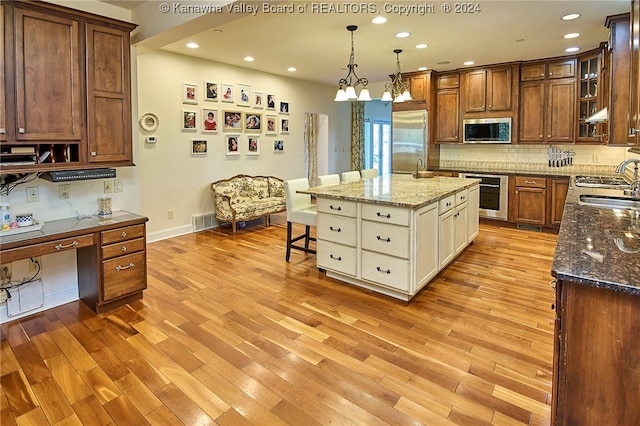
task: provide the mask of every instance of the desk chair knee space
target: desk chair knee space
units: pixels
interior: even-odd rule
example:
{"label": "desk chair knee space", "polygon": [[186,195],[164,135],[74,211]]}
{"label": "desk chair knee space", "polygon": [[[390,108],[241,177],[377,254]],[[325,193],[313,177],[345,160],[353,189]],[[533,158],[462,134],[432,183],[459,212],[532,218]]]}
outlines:
{"label": "desk chair knee space", "polygon": [[[315,205],[311,203],[311,196],[308,194],[303,194],[296,192],[299,190],[304,190],[309,188],[308,178],[301,178],[284,181],[284,185],[287,217],[287,236],[286,261],[289,262],[291,249],[299,250],[308,253],[316,254],[316,250],[309,249],[309,241],[316,241],[316,238],[310,236],[310,226],[316,226],[316,220],[317,214]],[[297,223],[305,225],[305,233],[296,237],[292,237],[292,227],[293,223]],[[304,246],[294,245],[293,243],[304,238]]]}

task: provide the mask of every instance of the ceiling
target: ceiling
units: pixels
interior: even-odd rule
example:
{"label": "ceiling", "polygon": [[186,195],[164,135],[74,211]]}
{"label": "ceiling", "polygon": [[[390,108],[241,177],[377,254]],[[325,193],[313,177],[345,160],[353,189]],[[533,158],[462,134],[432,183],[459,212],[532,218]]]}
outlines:
{"label": "ceiling", "polygon": [[[443,2],[424,3],[413,1],[394,1],[365,3],[292,1],[263,2],[259,1],[233,2],[234,10],[229,11],[226,6],[205,16],[199,15],[199,20],[212,18],[210,29],[184,37],[184,25],[179,35],[160,49],[172,52],[299,79],[336,85],[338,80],[345,75],[350,53],[350,34],[346,25],[358,25],[354,38],[356,73],[372,82],[386,81],[396,68],[394,49],[404,49],[400,56],[402,72],[414,71],[421,67],[442,71],[465,67],[464,61],[473,61],[479,65],[568,55],[564,49],[571,46],[579,46],[582,52],[595,48],[609,36],[604,24],[606,16],[630,12],[630,0],[583,1],[565,0],[552,1],[522,0],[500,1],[484,0],[476,3],[479,9],[471,13],[443,13]],[[144,1],[135,2],[102,0],[132,9],[135,22],[136,11]],[[431,5],[430,13],[422,13],[418,8],[401,13],[400,7]],[[387,23],[376,25],[370,20],[378,14],[388,17]],[[563,15],[575,12],[582,14],[578,20],[561,21]],[[279,7],[282,11],[264,13],[263,4]],[[412,33],[408,38],[400,39],[394,36],[399,30]],[[563,39],[566,33],[580,33],[580,38]],[[186,42],[197,42],[199,49],[187,49]],[[191,4],[216,4],[205,0],[187,2]],[[259,7],[256,14],[246,13],[249,7]],[[428,43],[427,49],[416,49],[417,43]],[[255,57],[255,62],[244,62],[245,55]],[[327,10],[313,12],[313,7],[325,6]],[[220,24],[222,20],[216,15],[225,14],[226,23]],[[287,67],[296,67],[296,72],[288,72]],[[306,13],[299,12],[305,6]],[[159,6],[161,2],[151,1]]]}

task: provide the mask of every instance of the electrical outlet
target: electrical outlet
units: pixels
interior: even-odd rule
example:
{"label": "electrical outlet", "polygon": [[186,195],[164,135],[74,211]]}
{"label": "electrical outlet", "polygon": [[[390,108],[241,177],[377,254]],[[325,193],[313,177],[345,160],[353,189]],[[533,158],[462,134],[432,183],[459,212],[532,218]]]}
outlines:
{"label": "electrical outlet", "polygon": [[169,210],[168,211],[168,216],[167,214],[168,219],[173,219],[174,217],[174,211],[175,210],[171,209]]}
{"label": "electrical outlet", "polygon": [[123,182],[120,180],[115,180],[114,191],[115,192],[123,192]]}
{"label": "electrical outlet", "polygon": [[70,196],[70,184],[62,184],[60,185],[59,186],[59,198],[62,199],[68,199]]}
{"label": "electrical outlet", "polygon": [[0,268],[0,277],[3,283],[10,280],[12,276],[12,266],[11,262],[6,264],[2,264]]}
{"label": "electrical outlet", "polygon": [[593,163],[599,163],[600,161],[600,156],[597,154],[593,154]]}
{"label": "electrical outlet", "polygon": [[42,260],[40,256],[36,257],[31,257],[29,260],[29,272],[36,272],[42,269]]}
{"label": "electrical outlet", "polygon": [[26,188],[27,200],[28,203],[33,202],[38,202],[39,200],[39,187],[37,186],[35,187],[30,187]]}
{"label": "electrical outlet", "polygon": [[104,193],[113,193],[113,180],[108,180],[104,182]]}

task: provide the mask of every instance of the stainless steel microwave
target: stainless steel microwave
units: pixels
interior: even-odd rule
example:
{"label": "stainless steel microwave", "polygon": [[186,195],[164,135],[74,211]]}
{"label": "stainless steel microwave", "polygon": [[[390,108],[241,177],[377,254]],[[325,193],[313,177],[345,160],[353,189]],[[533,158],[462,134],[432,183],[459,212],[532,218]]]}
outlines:
{"label": "stainless steel microwave", "polygon": [[463,143],[502,143],[506,144],[511,143],[511,134],[512,122],[511,118],[479,118],[477,119],[467,119],[463,120],[464,136]]}

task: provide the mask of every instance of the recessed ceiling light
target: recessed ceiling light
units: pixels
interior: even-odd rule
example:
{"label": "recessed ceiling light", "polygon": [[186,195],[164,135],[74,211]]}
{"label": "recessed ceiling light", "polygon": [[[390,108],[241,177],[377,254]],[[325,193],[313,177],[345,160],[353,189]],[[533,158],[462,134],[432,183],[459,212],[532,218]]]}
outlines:
{"label": "recessed ceiling light", "polygon": [[190,42],[186,44],[186,47],[193,49],[199,48],[199,45],[197,43],[193,42]]}
{"label": "recessed ceiling light", "polygon": [[572,52],[576,52],[580,50],[580,48],[578,47],[570,47],[565,49],[565,52],[571,53]]}
{"label": "recessed ceiling light", "polygon": [[298,70],[294,67],[290,67],[286,69],[288,70],[286,71],[293,72],[297,71]]}
{"label": "recessed ceiling light", "polygon": [[428,70],[428,67],[424,66],[423,67],[419,67],[418,70],[419,71],[424,71]]}
{"label": "recessed ceiling light", "polygon": [[417,44],[415,47],[418,49],[423,49],[428,47],[428,44],[424,43],[420,44]]}
{"label": "recessed ceiling light", "polygon": [[581,15],[582,14],[576,13],[573,13],[565,15],[560,19],[567,21],[578,19]]}
{"label": "recessed ceiling light", "polygon": [[248,62],[253,62],[255,59],[254,58],[250,56],[247,56],[243,59]]}
{"label": "recessed ceiling light", "polygon": [[394,35],[398,38],[405,38],[410,36],[410,33],[405,31],[406,32],[399,32]]}
{"label": "recessed ceiling light", "polygon": [[568,33],[570,34],[565,34],[563,37],[566,39],[571,39],[579,37],[581,35],[578,33]]}
{"label": "recessed ceiling light", "polygon": [[387,20],[387,18],[382,16],[377,16],[371,20],[372,23],[377,24],[381,24],[386,22]]}
{"label": "recessed ceiling light", "polygon": [[466,66],[474,65],[476,63],[473,61],[465,61],[463,64]]}

